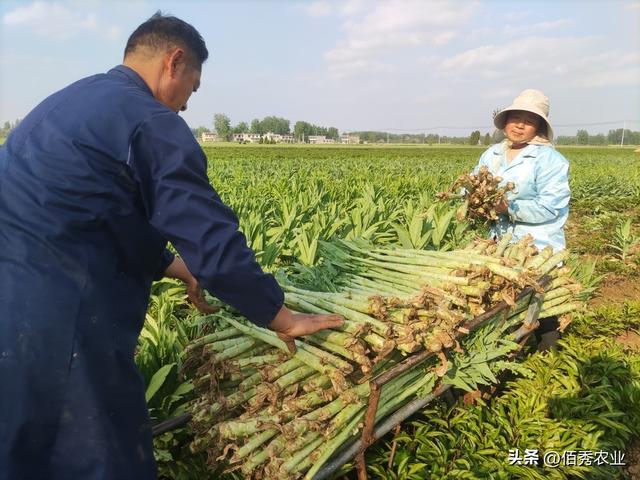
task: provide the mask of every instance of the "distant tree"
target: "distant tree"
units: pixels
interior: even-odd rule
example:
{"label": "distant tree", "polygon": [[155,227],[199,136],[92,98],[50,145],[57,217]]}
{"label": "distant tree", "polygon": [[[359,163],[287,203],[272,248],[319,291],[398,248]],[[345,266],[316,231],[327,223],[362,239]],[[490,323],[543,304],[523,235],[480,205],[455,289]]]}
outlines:
{"label": "distant tree", "polygon": [[622,139],[622,135],[623,129],[619,128],[620,129],[613,130],[609,130],[607,137],[607,140],[609,144],[614,144],[618,145],[621,143]]}
{"label": "distant tree", "polygon": [[428,134],[425,139],[426,143],[427,143],[430,145],[439,143],[440,139],[439,135],[435,134]]}
{"label": "distant tree", "polygon": [[193,134],[196,139],[200,140],[202,133],[206,132],[210,132],[210,129],[207,128],[203,126],[200,126],[193,129],[191,129]]}
{"label": "distant tree", "polygon": [[214,127],[218,136],[222,140],[226,140],[228,141],[231,137],[231,125],[229,117],[226,114],[218,113],[214,115]]}
{"label": "distant tree", "polygon": [[592,145],[605,145],[606,143],[606,138],[604,134],[601,133],[596,135],[591,135],[589,138],[589,144]]}
{"label": "distant tree", "polygon": [[482,144],[486,146],[491,145],[492,141],[492,138],[490,134],[488,133],[487,132],[483,138]]}
{"label": "distant tree", "polygon": [[7,137],[12,128],[11,123],[8,121],[6,121],[3,126],[0,130],[0,137]]}
{"label": "distant tree", "polygon": [[13,123],[9,121],[4,122],[4,124],[2,128],[0,128],[0,137],[7,137],[11,131],[12,130],[18,126],[21,121],[21,119],[16,119]]}
{"label": "distant tree", "polygon": [[249,131],[249,127],[247,123],[245,122],[239,122],[234,128],[233,126],[232,133],[235,134],[241,134],[248,133]]}
{"label": "distant tree", "polygon": [[250,133],[257,134],[262,134],[267,132],[263,131],[261,123],[259,119],[254,119],[251,121],[250,132]]}
{"label": "distant tree", "polygon": [[315,135],[313,126],[307,122],[303,121],[297,121],[294,126],[294,136],[298,139],[302,141],[308,142],[309,135]]}
{"label": "distant tree", "polygon": [[327,138],[338,140],[339,138],[339,132],[337,128],[333,127],[329,127],[327,130]]}
{"label": "distant tree", "polygon": [[578,130],[576,136],[576,144],[581,145],[588,145],[589,143],[589,135],[587,131],[588,130]]}
{"label": "distant tree", "polygon": [[[621,128],[614,130],[610,130],[607,136],[608,144],[620,145],[623,140],[623,129]],[[633,132],[624,128],[624,145],[638,144],[639,140],[638,136],[638,132]]]}
{"label": "distant tree", "polygon": [[289,120],[283,118],[272,116],[266,116],[260,123],[261,133],[271,132],[276,134],[285,135],[290,133],[290,124]]}
{"label": "distant tree", "polygon": [[481,134],[479,130],[477,130],[472,132],[469,138],[469,144],[472,145],[477,145],[479,142]]}
{"label": "distant tree", "polygon": [[506,137],[503,131],[498,129],[495,129],[492,135],[492,142],[495,143],[499,143],[503,141]]}

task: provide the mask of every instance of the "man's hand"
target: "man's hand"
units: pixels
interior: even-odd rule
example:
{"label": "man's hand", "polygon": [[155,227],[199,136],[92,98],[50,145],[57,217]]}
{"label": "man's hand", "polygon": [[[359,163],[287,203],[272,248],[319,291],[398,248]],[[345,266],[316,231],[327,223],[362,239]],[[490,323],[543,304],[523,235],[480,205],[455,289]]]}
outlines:
{"label": "man's hand", "polygon": [[210,314],[215,313],[219,311],[219,307],[208,303],[205,298],[204,292],[195,278],[196,277],[192,277],[193,280],[186,283],[187,287],[187,294],[189,299],[193,304],[199,311],[201,313],[206,314]]}
{"label": "man's hand", "polygon": [[199,311],[204,314],[210,314],[218,311],[219,307],[210,304],[206,301],[203,290],[199,285],[197,280],[191,273],[182,259],[176,256],[171,264],[167,268],[165,272],[165,276],[182,280],[186,285],[188,298]]}
{"label": "man's hand", "polygon": [[296,349],[294,339],[297,337],[311,334],[323,329],[339,327],[343,324],[344,320],[341,316],[333,314],[311,314],[295,313],[283,305],[273,321],[269,324],[269,328],[277,333],[278,337],[286,343],[288,348],[291,353],[295,353]]}

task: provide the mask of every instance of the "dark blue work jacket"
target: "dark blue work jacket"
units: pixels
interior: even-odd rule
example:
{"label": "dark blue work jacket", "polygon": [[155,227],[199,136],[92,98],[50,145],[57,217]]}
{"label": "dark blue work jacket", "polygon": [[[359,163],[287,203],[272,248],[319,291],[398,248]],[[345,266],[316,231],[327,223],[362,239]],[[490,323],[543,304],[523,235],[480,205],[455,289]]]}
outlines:
{"label": "dark blue work jacket", "polygon": [[260,325],[269,323],[283,304],[283,294],[273,277],[262,272],[238,227],[237,218],[210,186],[206,173],[206,158],[183,119],[156,100],[143,80],[130,68],[119,66],[106,73],[83,79],[48,97],[23,120],[0,149],[0,480],[124,479],[143,480],[156,477],[143,381],[134,364],[134,351],[147,306],[151,281],[162,273],[172,259],[165,249],[167,240],[173,244],[201,285]]}

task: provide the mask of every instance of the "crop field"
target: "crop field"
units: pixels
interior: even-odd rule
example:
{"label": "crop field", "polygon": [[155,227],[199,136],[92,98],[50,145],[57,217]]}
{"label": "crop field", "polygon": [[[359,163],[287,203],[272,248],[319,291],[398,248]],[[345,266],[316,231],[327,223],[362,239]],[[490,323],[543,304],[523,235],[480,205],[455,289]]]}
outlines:
{"label": "crop field", "polygon": [[[434,401],[366,450],[368,477],[384,479],[520,479],[605,479],[640,478],[640,155],[631,148],[559,148],[570,163],[571,205],[566,231],[570,274],[583,285],[582,304],[561,338],[559,350],[541,354],[529,343],[512,368],[496,382],[484,381],[486,395]],[[329,241],[365,242],[373,247],[455,253],[486,232],[486,226],[455,220],[455,204],[437,201],[434,194],[447,188],[458,175],[472,170],[483,150],[479,147],[395,146],[205,146],[210,183],[238,215],[241,228],[263,268],[277,275],[292,275],[318,287],[320,291],[331,291],[330,280],[320,274]],[[206,321],[188,305],[182,285],[167,279],[155,284],[136,359],[147,385],[147,401],[154,424],[189,411],[197,397],[196,379],[184,352],[188,345],[208,331]],[[156,457],[163,479],[246,478],[245,474],[192,447],[194,431],[183,427],[155,438]],[[556,466],[541,463],[543,451],[566,454]],[[540,462],[523,462],[516,451],[522,456],[526,450],[540,452]],[[335,475],[339,478],[356,478],[352,464],[346,464]]]}

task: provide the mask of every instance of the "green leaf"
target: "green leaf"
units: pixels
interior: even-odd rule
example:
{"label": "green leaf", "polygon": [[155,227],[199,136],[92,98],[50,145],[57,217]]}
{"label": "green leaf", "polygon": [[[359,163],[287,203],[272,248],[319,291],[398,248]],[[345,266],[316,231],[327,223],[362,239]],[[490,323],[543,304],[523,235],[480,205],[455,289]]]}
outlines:
{"label": "green leaf", "polygon": [[176,367],[176,363],[171,363],[160,368],[152,377],[146,390],[145,397],[147,403],[149,402],[162,386],[173,368]]}

